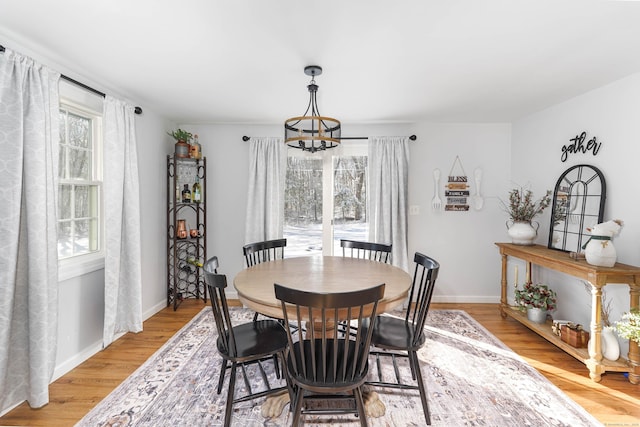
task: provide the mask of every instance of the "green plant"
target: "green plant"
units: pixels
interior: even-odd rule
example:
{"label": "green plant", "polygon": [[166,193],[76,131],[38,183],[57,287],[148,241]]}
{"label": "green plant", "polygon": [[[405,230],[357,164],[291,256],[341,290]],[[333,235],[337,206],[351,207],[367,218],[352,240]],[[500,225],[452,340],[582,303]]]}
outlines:
{"label": "green plant", "polygon": [[525,190],[522,188],[514,188],[509,193],[509,201],[508,206],[505,202],[501,201],[504,209],[509,215],[511,220],[516,221],[524,221],[529,222],[537,215],[543,212],[544,209],[549,206],[551,199],[551,191],[547,190],[546,194],[543,197],[536,201],[533,200],[533,194],[531,190]]}
{"label": "green plant", "polygon": [[543,310],[550,311],[556,308],[557,297],[555,291],[549,289],[548,285],[539,283],[540,284],[534,284],[528,283],[523,286],[523,289],[515,288],[515,299],[516,305],[520,306],[522,309],[529,308],[539,308]]}
{"label": "green plant", "polygon": [[193,137],[192,133],[188,132],[179,128],[177,130],[169,132],[166,133],[171,136],[177,141],[183,141],[188,143]]}
{"label": "green plant", "polygon": [[617,333],[621,338],[628,339],[637,343],[640,344],[640,309],[636,308],[632,308],[629,312],[624,314],[620,321],[615,321],[615,328]]}

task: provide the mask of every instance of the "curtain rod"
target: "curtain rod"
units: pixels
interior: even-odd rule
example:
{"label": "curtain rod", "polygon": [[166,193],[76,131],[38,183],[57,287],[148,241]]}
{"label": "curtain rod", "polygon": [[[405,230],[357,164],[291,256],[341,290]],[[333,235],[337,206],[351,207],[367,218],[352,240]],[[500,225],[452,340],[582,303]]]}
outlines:
{"label": "curtain rod", "polygon": [[[345,140],[364,140],[370,138],[368,137],[363,136],[359,137],[342,137],[336,139]],[[418,137],[414,134],[415,135],[410,135],[409,138],[411,141],[415,141]],[[245,135],[242,138],[243,141],[249,141],[251,137]]]}
{"label": "curtain rod", "polygon": [[[71,83],[91,92],[100,96],[104,98],[106,95],[102,92],[95,89],[87,85],[65,75],[61,74],[61,78]],[[136,106],[134,110],[136,114],[142,114],[142,107]],[[5,52],[5,47],[0,44],[0,52]]]}

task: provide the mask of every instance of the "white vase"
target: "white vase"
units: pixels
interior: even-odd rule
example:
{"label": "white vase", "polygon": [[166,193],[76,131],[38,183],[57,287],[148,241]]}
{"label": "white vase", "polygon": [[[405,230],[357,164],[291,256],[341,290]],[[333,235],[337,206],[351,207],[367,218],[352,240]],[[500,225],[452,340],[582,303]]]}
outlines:
{"label": "white vase", "polygon": [[614,332],[613,327],[604,327],[601,333],[601,344],[603,357],[608,360],[614,361],[618,359],[620,355],[620,348],[619,343],[616,337]]}
{"label": "white vase", "polygon": [[539,323],[542,324],[546,322],[547,315],[547,311],[539,308],[527,308],[527,319],[535,323]]}
{"label": "white vase", "polygon": [[536,222],[533,222],[538,226],[534,228],[532,222],[526,221],[507,221],[506,225],[513,244],[524,245],[533,245],[535,240],[537,236],[537,229],[540,225]]}
{"label": "white vase", "polygon": [[[601,332],[601,353],[603,357],[608,360],[615,361],[619,358],[620,354],[620,346],[614,332],[613,327],[604,327]],[[592,340],[590,338],[588,345],[590,355],[596,351],[593,348]]]}
{"label": "white vase", "polygon": [[585,256],[586,262],[592,265],[606,267],[612,267],[616,264],[617,255],[616,250],[611,240],[597,240],[592,238],[588,242],[585,248]]}

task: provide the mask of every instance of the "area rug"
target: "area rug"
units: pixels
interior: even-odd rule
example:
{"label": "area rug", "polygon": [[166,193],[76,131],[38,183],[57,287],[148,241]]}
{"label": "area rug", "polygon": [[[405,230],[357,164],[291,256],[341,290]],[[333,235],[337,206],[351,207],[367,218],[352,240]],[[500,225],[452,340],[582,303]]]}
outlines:
{"label": "area rug", "polygon": [[[418,353],[428,391],[432,425],[443,426],[521,427],[526,426],[597,426],[601,424],[466,313],[458,310],[431,310],[427,323],[428,341]],[[205,308],[198,314],[135,372],[75,425],[79,427],[110,426],[191,426],[223,426],[226,391],[218,395],[216,389],[221,363],[215,344],[217,334],[210,308]],[[379,418],[367,418],[370,426],[424,426],[425,422],[419,397],[415,391],[386,390],[376,389],[387,408],[385,415]],[[291,419],[288,404],[278,418],[268,419],[261,417],[260,406],[264,399],[235,404],[231,426],[289,426]],[[358,426],[360,421],[352,415],[321,417],[305,416],[305,426],[327,425]],[[239,323],[251,321],[253,313],[246,309],[234,308],[231,313],[234,321]],[[247,369],[248,380],[253,384],[260,382],[260,374]],[[238,394],[245,392],[240,372],[236,385]],[[409,366],[402,366],[401,373],[404,380],[410,380]],[[267,371],[272,386],[281,384],[272,371]],[[370,375],[377,376],[375,363],[370,363]]]}

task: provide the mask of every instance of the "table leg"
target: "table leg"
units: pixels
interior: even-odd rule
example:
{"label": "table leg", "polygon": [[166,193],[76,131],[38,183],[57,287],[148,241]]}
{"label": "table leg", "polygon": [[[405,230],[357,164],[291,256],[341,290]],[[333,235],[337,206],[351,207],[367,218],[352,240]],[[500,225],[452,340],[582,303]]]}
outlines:
{"label": "table leg", "polygon": [[500,313],[502,318],[507,318],[506,310],[508,306],[507,301],[507,255],[501,252],[501,292],[500,309]]}
{"label": "table leg", "polygon": [[[629,341],[629,348],[628,359],[631,368],[629,374],[629,381],[633,384],[640,384],[640,351],[639,344],[633,341]],[[640,285],[636,284],[629,284],[630,288],[630,309],[640,308]]]}
{"label": "table leg", "polygon": [[265,418],[275,418],[280,416],[284,408],[290,401],[290,396],[288,390],[284,390],[281,392],[272,394],[268,396],[264,402],[261,407],[261,415]]}
{"label": "table leg", "polygon": [[590,377],[593,381],[598,382],[601,380],[601,376],[604,371],[604,368],[601,363],[603,357],[602,354],[601,342],[602,320],[601,316],[602,310],[602,287],[591,283],[592,304],[590,331],[590,344],[588,350],[590,358],[585,362],[590,372]]}

